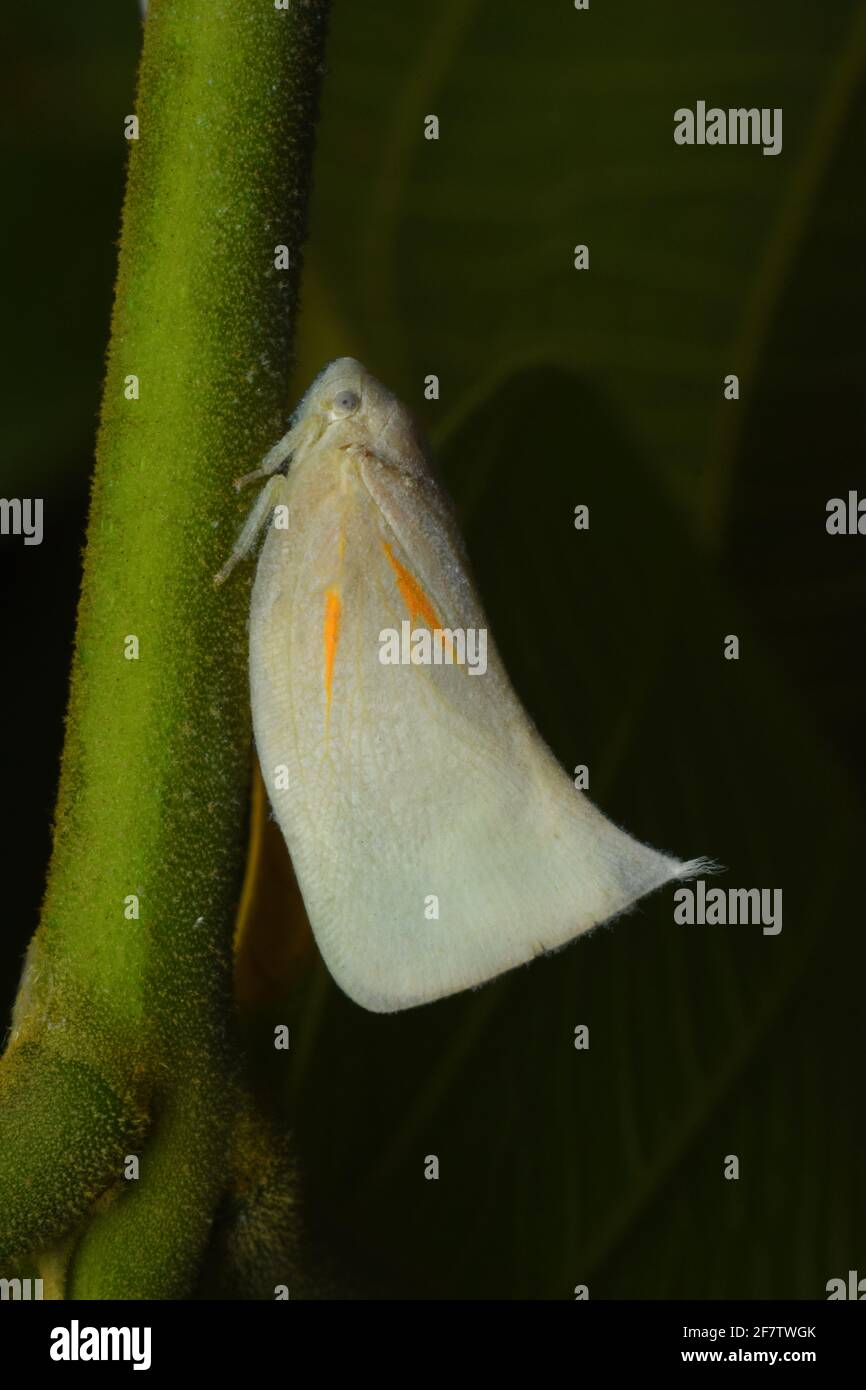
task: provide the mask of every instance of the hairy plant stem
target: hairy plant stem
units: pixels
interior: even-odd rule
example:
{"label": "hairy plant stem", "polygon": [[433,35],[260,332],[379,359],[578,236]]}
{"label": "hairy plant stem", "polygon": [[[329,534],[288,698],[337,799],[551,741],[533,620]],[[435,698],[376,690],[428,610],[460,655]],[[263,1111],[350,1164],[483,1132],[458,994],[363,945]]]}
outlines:
{"label": "hairy plant stem", "polygon": [[211,579],[229,553],[243,505],[230,486],[283,431],[328,4],[238,4],[223,0],[153,0],[146,20],[122,228],[118,279],[100,425],[51,865],[40,925],[29,951],[0,1077],[0,1256],[4,1261],[58,1245],[75,1225],[82,1230],[70,1257],[67,1294],[84,1297],[180,1297],[190,1290],[224,1185],[236,1071],[231,1030],[231,935],[242,869],[250,765],[245,623],[249,579],[215,590]]}

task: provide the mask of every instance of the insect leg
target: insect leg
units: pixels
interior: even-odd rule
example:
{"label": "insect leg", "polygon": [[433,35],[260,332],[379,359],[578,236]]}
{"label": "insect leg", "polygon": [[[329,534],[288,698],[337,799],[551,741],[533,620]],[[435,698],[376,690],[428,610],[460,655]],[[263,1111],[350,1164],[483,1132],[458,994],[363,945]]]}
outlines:
{"label": "insect leg", "polygon": [[285,480],[279,476],[271,476],[255,502],[238,536],[232,551],[226,562],[214,578],[214,585],[221,585],[229,576],[238,562],[248,555],[254,546],[260,533],[269,520],[279,492]]}
{"label": "insect leg", "polygon": [[291,455],[296,446],[297,435],[295,429],[290,429],[267,453],[259,466],[251,472],[235,480],[234,486],[238,491],[253,481],[273,475]]}

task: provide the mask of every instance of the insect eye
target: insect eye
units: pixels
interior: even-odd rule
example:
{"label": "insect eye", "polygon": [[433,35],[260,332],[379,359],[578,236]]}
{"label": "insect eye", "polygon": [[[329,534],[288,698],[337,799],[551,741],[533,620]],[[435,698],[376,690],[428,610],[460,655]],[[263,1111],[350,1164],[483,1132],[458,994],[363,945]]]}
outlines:
{"label": "insect eye", "polygon": [[331,413],[335,416],[344,416],[353,413],[360,406],[360,397],[355,391],[349,390],[344,390],[337,394],[333,400]]}

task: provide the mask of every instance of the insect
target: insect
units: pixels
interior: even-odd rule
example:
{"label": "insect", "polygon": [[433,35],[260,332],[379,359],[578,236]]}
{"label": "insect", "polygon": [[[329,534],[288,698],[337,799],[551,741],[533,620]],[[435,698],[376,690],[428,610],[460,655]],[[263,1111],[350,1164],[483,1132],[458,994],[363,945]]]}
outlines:
{"label": "insect", "polygon": [[705,861],[677,861],[636,841],[606,818],[573,784],[542,740],[511,686],[488,629],[453,513],[408,410],[356,360],[344,356],[325,367],[301,400],[289,430],[242,484],[268,479],[216,581],[221,583],[271,522],[258,561],[250,613],[250,680],[255,743],[274,812],[289,848],[317,944],[338,985],[357,1003],[376,1012],[398,1011],[476,986],[604,922],[664,883],[698,873]]}

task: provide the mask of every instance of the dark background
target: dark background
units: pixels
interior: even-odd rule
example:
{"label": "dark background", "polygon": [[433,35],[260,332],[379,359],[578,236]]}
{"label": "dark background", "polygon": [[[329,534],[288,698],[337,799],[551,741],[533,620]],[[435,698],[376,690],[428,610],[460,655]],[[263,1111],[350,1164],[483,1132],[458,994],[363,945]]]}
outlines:
{"label": "dark background", "polygon": [[[368,1016],[338,993],[319,965],[300,977],[276,1013],[294,1030],[288,1105],[302,1162],[309,1237],[357,1291],[421,1296],[569,1298],[579,1282],[595,1297],[824,1297],[827,1279],[866,1268],[863,1165],[864,795],[864,538],[826,536],[826,500],[866,486],[864,195],[866,8],[849,0],[730,0],[726,6],[593,0],[590,11],[507,0],[417,5],[337,2],[333,21],[295,378],[287,402],[331,356],[353,352],[421,414],[458,505],[493,629],[520,693],[564,765],[590,764],[592,798],[636,835],[684,857],[708,853],[727,867],[721,886],[783,888],[784,929],[774,938],[751,926],[675,926],[669,889],[615,926],[479,991],[397,1018]],[[24,8],[0,21],[9,109],[2,149],[5,326],[0,491],[46,499],[42,547],[3,537],[4,912],[0,952],[3,1000],[12,1000],[23,948],[36,925],[47,860],[124,175],[123,117],[132,110],[140,25],[134,0],[93,0],[85,7]],[[784,108],[784,149],[675,147],[673,111],[697,103]],[[726,373],[740,373],[741,401],[722,400]],[[573,531],[574,505],[591,506],[590,532]],[[722,660],[725,634],[740,635],[740,662]],[[440,1156],[440,1182],[422,1180],[425,1154]],[[590,271],[571,269],[577,242],[590,245]],[[428,372],[441,377],[441,401],[422,401]],[[590,1051],[573,1051],[576,1024],[590,1025]],[[428,112],[442,121],[438,143],[421,138]],[[725,1155],[740,1156],[740,1181],[723,1180]]]}

